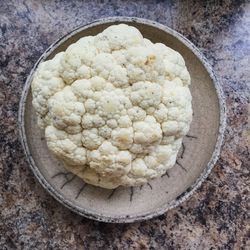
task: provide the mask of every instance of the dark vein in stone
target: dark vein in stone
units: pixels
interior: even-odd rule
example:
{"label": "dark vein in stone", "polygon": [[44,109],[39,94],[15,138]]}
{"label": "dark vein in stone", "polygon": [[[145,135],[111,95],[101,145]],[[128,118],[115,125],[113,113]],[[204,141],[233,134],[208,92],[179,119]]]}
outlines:
{"label": "dark vein in stone", "polygon": [[153,188],[151,184],[149,183],[146,184],[150,187],[151,191]]}
{"label": "dark vein in stone", "polygon": [[98,183],[100,183],[101,179],[100,174],[98,174]]}
{"label": "dark vein in stone", "polygon": [[182,141],[182,148],[183,148],[180,158],[183,158],[185,150],[186,149],[184,143]]}
{"label": "dark vein in stone", "polygon": [[192,135],[188,135],[187,133],[186,137],[191,138],[197,139],[198,137]]}
{"label": "dark vein in stone", "polygon": [[134,190],[132,186],[130,189],[130,202],[132,202],[133,194],[134,196]]}
{"label": "dark vein in stone", "polygon": [[117,189],[113,189],[111,193],[109,195],[107,199],[111,199],[112,197],[115,193]]}
{"label": "dark vein in stone", "polygon": [[56,174],[51,177],[52,179],[58,176],[63,175],[67,180],[67,176],[73,173],[69,172],[60,172]]}
{"label": "dark vein in stone", "polygon": [[167,176],[169,179],[170,176],[168,172],[166,171],[161,177]]}
{"label": "dark vein in stone", "polygon": [[176,164],[182,168],[185,172],[188,172],[185,167],[184,168],[182,164],[178,162],[178,161],[177,159]]}
{"label": "dark vein in stone", "polygon": [[64,189],[62,188],[71,182],[76,178],[76,175],[74,175],[74,176],[65,182],[61,187],[61,189]]}
{"label": "dark vein in stone", "polygon": [[81,193],[85,188],[88,184],[84,183],[81,188],[78,192],[75,198],[76,200],[80,195]]}

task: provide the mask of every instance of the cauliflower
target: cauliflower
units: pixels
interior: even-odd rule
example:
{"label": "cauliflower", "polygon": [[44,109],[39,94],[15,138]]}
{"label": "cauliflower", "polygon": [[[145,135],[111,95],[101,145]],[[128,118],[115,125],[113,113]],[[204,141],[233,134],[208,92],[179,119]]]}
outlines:
{"label": "cauliflower", "polygon": [[192,117],[191,95],[188,87],[190,83],[190,77],[183,58],[179,53],[160,43],[155,44],[144,38],[139,31],[134,27],[123,24],[110,26],[98,35],[84,37],[68,47],[65,51],[58,54],[52,59],[41,63],[35,73],[32,83],[33,104],[38,118],[38,125],[45,130],[45,136],[49,150],[65,163],[65,168],[82,178],[87,183],[106,188],[112,189],[121,186],[133,186],[143,184],[154,178],[162,175],[175,164],[178,151],[181,145],[182,139],[188,132]]}

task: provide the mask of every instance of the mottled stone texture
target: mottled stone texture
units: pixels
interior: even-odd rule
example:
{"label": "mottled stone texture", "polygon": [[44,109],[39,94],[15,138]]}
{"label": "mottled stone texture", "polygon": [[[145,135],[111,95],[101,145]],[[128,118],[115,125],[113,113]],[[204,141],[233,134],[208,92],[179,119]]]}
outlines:
{"label": "mottled stone texture", "polygon": [[[250,88],[249,84],[250,78],[250,1],[224,1],[220,0],[200,1],[129,0],[45,1],[30,0],[14,1],[0,0],[0,157],[0,249],[166,249],[250,249],[247,199],[249,195],[249,161],[250,135],[248,119]],[[36,181],[25,159],[18,137],[17,113],[20,96],[25,80],[33,65],[49,44],[76,27],[98,18],[118,15],[142,17],[158,21],[180,32],[194,43],[206,56],[220,78],[226,98],[228,113],[226,136],[220,159],[207,180],[191,198],[181,206],[160,217],[143,223],[113,225],[95,222],[74,214],[54,200]]]}

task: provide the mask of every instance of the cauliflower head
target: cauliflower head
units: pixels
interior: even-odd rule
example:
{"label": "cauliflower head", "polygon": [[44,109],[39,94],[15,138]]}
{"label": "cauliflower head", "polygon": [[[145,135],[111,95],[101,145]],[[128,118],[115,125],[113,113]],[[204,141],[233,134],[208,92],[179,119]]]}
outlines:
{"label": "cauliflower head", "polygon": [[45,136],[49,150],[56,156],[64,162],[65,168],[82,178],[87,183],[111,189],[120,186],[133,186],[143,184],[154,178],[162,175],[175,164],[178,151],[181,146],[182,139],[188,132],[192,117],[191,95],[188,87],[190,83],[190,77],[183,58],[179,53],[161,43],[154,43],[143,37],[139,30],[134,27],[123,24],[111,26],[95,36],[84,37],[72,44],[63,52],[58,53],[53,59],[41,63],[34,76],[32,84],[33,103],[38,119],[38,125],[45,130]]}

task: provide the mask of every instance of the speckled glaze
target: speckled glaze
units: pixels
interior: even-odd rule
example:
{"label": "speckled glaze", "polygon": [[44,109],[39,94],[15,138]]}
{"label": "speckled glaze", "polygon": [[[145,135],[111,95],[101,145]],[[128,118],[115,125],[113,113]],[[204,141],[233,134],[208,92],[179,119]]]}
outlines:
{"label": "speckled glaze", "polygon": [[[132,1],[128,0],[94,1],[39,1],[25,0],[23,1],[0,1],[0,153],[0,249],[170,249],[249,249],[248,209],[249,185],[249,161],[250,137],[248,117],[249,111],[249,84],[250,74],[249,70],[250,38],[249,30],[250,24],[250,1],[170,1],[152,0]],[[225,139],[219,160],[207,179],[188,201],[157,218],[144,222],[129,224],[109,224],[92,221],[76,215],[56,201],[38,184],[28,166],[18,138],[17,110],[23,85],[31,69],[44,50],[55,40],[76,27],[106,16],[122,16],[142,17],[160,22],[178,31],[194,43],[206,57],[219,77],[226,100],[228,115]]]}
{"label": "speckled glaze", "polygon": [[[89,218],[105,222],[124,223],[146,220],[160,215],[169,210],[179,205],[191,196],[192,193],[198,188],[208,175],[218,158],[224,135],[226,117],[225,112],[224,96],[222,92],[219,84],[210,66],[204,57],[192,43],[175,31],[159,23],[143,19],[126,17],[114,17],[98,20],[78,28],[63,37],[51,45],[43,54],[35,65],[26,81],[20,102],[19,113],[20,134],[25,153],[28,161],[33,172],[45,189],[49,191],[51,195],[64,205],[79,214]],[[119,198],[114,197],[115,202],[111,203],[109,199],[101,199],[102,196],[105,196],[106,190],[98,189],[96,193],[96,188],[90,187],[89,193],[91,193],[87,199],[78,204],[74,203],[72,196],[75,191],[81,190],[81,183],[69,187],[73,194],[68,194],[59,186],[54,185],[56,180],[50,176],[55,176],[59,172],[64,171],[63,167],[58,169],[55,165],[61,164],[54,159],[48,160],[43,160],[43,157],[47,158],[49,153],[45,142],[41,142],[39,129],[36,125],[36,121],[34,112],[32,108],[30,87],[34,72],[41,61],[51,58],[59,51],[63,50],[73,42],[78,39],[89,34],[94,35],[106,27],[118,23],[125,23],[136,26],[147,38],[152,37],[159,37],[160,41],[167,42],[174,45],[176,49],[186,57],[187,68],[190,70],[193,88],[191,90],[193,97],[194,115],[190,130],[199,140],[196,141],[196,148],[199,147],[200,155],[195,155],[191,152],[183,152],[186,156],[182,164],[185,164],[185,169],[176,173],[177,166],[168,173],[169,177],[175,176],[175,188],[179,190],[170,198],[162,195],[161,193],[174,188],[169,179],[159,178],[154,183],[154,188],[149,184],[151,188],[142,190],[138,187],[140,201],[138,202],[131,196],[129,201],[126,194],[134,193],[135,188],[131,189],[127,188],[120,190]],[[197,117],[197,105],[204,113],[213,110],[206,119],[207,128],[203,131],[198,127],[202,125],[201,117]],[[191,185],[188,187],[183,178],[192,178]],[[214,147],[214,152],[207,149],[202,152],[202,148],[209,148],[206,142]],[[194,53],[198,59],[188,57],[186,53]],[[166,201],[162,204],[154,200],[159,195],[160,199]],[[98,201],[95,202],[95,194],[102,194]],[[185,148],[192,148],[187,141],[184,145]],[[200,96],[205,97],[209,93],[211,99],[200,98]],[[186,164],[188,158],[192,158],[191,164]],[[138,209],[142,205],[147,208],[142,210]],[[198,91],[196,95],[192,92],[195,88]],[[207,88],[198,88],[202,85],[207,85]],[[38,154],[31,147],[38,148]],[[208,159],[211,157],[210,161],[202,160],[203,157]],[[211,138],[214,133],[218,139]],[[162,186],[158,191],[155,186]],[[164,38],[166,32],[169,37]],[[200,61],[204,67],[199,66]],[[191,128],[196,126],[196,131]],[[203,137],[203,142],[198,138]],[[208,77],[202,76],[208,73]],[[186,171],[184,177],[182,171]],[[153,209],[150,207],[156,203]],[[91,207],[97,207],[94,211]],[[195,74],[193,68],[201,70],[195,70]],[[213,103],[218,102],[218,106]],[[34,120],[34,124],[29,120]],[[42,153],[44,147],[45,154]],[[199,167],[194,168],[195,164]],[[151,200],[150,204],[146,201]],[[192,52],[184,52],[188,50]],[[205,104],[205,108],[201,106]],[[142,198],[142,193],[145,198]],[[84,196],[87,195],[85,191]]]}

